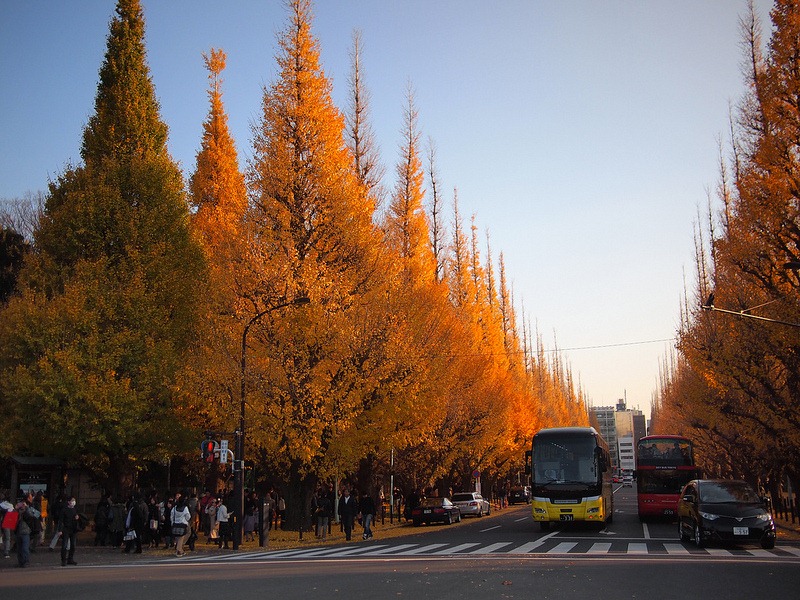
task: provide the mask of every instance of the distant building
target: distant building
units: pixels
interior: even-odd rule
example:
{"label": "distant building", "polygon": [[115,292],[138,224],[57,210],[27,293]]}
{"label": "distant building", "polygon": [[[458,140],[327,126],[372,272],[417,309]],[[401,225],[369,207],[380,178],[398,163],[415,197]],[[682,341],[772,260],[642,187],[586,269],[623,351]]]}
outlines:
{"label": "distant building", "polygon": [[591,407],[590,411],[597,420],[600,428],[600,432],[608,444],[612,460],[612,465],[615,470],[633,471],[635,467],[635,450],[638,440],[646,435],[646,421],[643,413],[637,409],[627,409],[626,399],[620,399],[615,406]]}
{"label": "distant building", "polygon": [[611,406],[605,407],[590,407],[590,412],[596,418],[599,425],[599,431],[608,445],[612,463],[612,467],[616,470],[619,466],[615,417],[615,407]]}
{"label": "distant building", "polygon": [[625,472],[633,471],[635,468],[635,447],[633,435],[626,435],[618,438],[619,458],[619,469]]}

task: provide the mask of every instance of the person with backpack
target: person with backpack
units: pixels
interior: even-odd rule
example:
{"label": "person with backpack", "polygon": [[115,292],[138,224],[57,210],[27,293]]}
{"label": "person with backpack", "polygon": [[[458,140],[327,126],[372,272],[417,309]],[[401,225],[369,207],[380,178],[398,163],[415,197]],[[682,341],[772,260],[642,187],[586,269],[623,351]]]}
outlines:
{"label": "person with backpack", "polygon": [[30,545],[31,533],[33,532],[40,517],[40,513],[36,510],[26,501],[22,501],[17,504],[16,509],[18,516],[16,526],[16,542],[18,563],[18,567],[23,568],[27,567],[30,559]]}

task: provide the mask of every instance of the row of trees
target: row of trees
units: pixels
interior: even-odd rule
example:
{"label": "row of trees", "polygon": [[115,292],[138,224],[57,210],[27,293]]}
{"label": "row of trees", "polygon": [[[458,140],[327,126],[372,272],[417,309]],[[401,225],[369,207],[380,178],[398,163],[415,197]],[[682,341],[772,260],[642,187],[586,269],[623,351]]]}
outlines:
{"label": "row of trees", "polygon": [[[279,36],[278,77],[264,89],[261,116],[253,128],[252,158],[242,173],[221,97],[226,54],[214,48],[204,57],[209,74],[209,107],[195,169],[187,185],[167,150],[167,126],[162,122],[146,61],[143,14],[138,0],[119,0],[111,25],[93,113],[84,131],[80,166],[67,168],[50,186],[27,253],[0,318],[0,399],[8,423],[0,451],[55,455],[91,469],[103,486],[120,491],[136,484],[136,473],[150,465],[184,455],[188,479],[202,476],[196,457],[203,430],[234,431],[238,426],[242,351],[247,352],[247,455],[265,472],[286,482],[289,500],[307,499],[320,478],[360,477],[359,485],[374,488],[395,451],[397,480],[408,485],[468,485],[473,469],[504,476],[520,471],[523,450],[542,426],[588,423],[586,406],[567,366],[544,352],[540,336],[517,311],[501,253],[496,267],[488,237],[484,245],[473,218],[467,229],[454,198],[448,226],[431,145],[424,168],[413,93],[409,92],[393,188],[388,193],[369,122],[368,93],[361,68],[359,36],[354,36],[350,105],[344,115],[331,101],[331,84],[322,72],[309,0],[291,0],[287,25]],[[249,331],[247,349],[242,349],[243,329],[259,313],[266,313]],[[386,209],[376,209],[385,194]]]}
{"label": "row of trees", "polygon": [[[705,226],[698,227],[696,249],[696,287],[686,300],[682,312],[678,354],[666,365],[653,409],[654,427],[660,432],[676,431],[689,434],[698,445],[700,457],[707,474],[745,478],[776,492],[788,476],[795,489],[800,489],[800,285],[797,268],[800,257],[800,44],[800,9],[795,1],[777,0],[771,14],[773,26],[770,42],[764,46],[761,26],[752,7],[741,21],[745,51],[747,94],[732,119],[730,160],[722,159],[716,208],[709,208]],[[736,315],[715,311],[711,307],[733,311]],[[751,318],[752,314],[772,321]]]}

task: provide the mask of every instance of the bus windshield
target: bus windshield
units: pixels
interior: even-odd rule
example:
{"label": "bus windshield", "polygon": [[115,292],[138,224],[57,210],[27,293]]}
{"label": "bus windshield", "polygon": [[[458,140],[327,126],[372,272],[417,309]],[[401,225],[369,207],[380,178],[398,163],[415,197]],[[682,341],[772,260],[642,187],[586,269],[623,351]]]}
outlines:
{"label": "bus windshield", "polygon": [[586,436],[560,436],[554,437],[536,438],[534,444],[534,481],[540,485],[545,485],[549,483],[584,483],[588,485],[597,484],[599,475],[597,462],[596,443],[595,438]]}
{"label": "bus windshield", "polygon": [[644,438],[638,443],[637,458],[638,466],[674,466],[693,466],[692,444],[688,439],[664,437],[666,438]]}

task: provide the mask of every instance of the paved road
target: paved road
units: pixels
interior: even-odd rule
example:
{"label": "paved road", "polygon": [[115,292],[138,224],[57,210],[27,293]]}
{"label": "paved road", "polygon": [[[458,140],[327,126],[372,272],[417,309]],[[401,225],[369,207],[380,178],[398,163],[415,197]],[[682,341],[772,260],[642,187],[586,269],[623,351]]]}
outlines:
{"label": "paved road", "polygon": [[766,551],[757,546],[716,547],[701,549],[678,541],[675,523],[639,523],[635,510],[635,499],[630,488],[618,490],[614,522],[605,529],[578,526],[541,533],[532,520],[527,506],[519,506],[487,518],[470,520],[458,525],[402,529],[413,533],[395,538],[283,551],[226,553],[202,553],[184,558],[138,556],[135,561],[116,552],[103,562],[82,562],[78,567],[40,566],[30,569],[4,569],[0,575],[0,599],[54,597],[63,600],[94,598],[135,599],[158,597],[203,599],[220,597],[302,599],[318,596],[382,598],[460,598],[478,595],[489,598],[623,598],[674,599],[687,589],[704,600],[796,597],[800,584],[800,541],[780,541],[774,550]]}
{"label": "paved road", "polygon": [[676,523],[665,521],[640,522],[636,510],[635,488],[618,487],[615,496],[615,514],[613,522],[603,529],[579,524],[542,533],[531,518],[529,506],[517,506],[486,519],[465,519],[461,526],[434,525],[410,530],[422,532],[384,541],[377,539],[364,543],[287,550],[195,557],[189,561],[226,563],[301,560],[400,559],[412,557],[464,557],[568,557],[573,559],[628,558],[707,560],[755,560],[800,563],[800,541],[788,542],[780,541],[773,550],[763,550],[757,544],[698,548],[692,543],[679,542]]}

